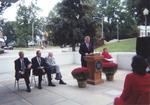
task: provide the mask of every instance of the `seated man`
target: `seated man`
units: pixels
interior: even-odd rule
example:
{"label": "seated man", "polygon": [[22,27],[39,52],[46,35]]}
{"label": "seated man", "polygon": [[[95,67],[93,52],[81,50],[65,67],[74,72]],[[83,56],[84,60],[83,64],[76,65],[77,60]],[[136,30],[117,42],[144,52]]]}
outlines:
{"label": "seated man", "polygon": [[19,53],[19,57],[16,61],[15,59],[15,75],[17,82],[20,78],[24,78],[26,83],[27,88],[27,92],[31,92],[30,86],[29,85],[30,83],[29,79],[31,66],[32,66],[31,62],[27,59],[29,58],[24,58],[24,54],[21,50]]}
{"label": "seated man", "polygon": [[148,67],[147,73],[149,73],[150,75],[150,57],[145,61],[147,61]]}
{"label": "seated man", "polygon": [[[46,65],[46,70],[50,70],[51,73],[56,73],[56,78],[54,79],[59,80],[60,80],[59,83],[60,84],[66,84],[62,79],[61,80],[62,76],[60,72],[59,67],[60,66],[56,65],[55,60],[53,56],[53,53],[49,52],[48,55],[49,56],[45,58],[45,60],[47,67]],[[53,83],[53,85],[54,85],[54,84]]]}
{"label": "seated man", "polygon": [[42,56],[41,58],[41,52],[39,49],[36,53],[36,55],[33,59],[32,57],[32,65],[33,71],[33,75],[37,75],[38,77],[38,88],[41,89],[42,89],[41,83],[42,79],[42,75],[45,74],[45,68],[44,70],[45,64],[45,60]]}
{"label": "seated man", "polygon": [[103,62],[106,62],[113,61],[112,56],[107,52],[107,48],[104,48],[102,54],[103,57],[104,55],[104,59]]}

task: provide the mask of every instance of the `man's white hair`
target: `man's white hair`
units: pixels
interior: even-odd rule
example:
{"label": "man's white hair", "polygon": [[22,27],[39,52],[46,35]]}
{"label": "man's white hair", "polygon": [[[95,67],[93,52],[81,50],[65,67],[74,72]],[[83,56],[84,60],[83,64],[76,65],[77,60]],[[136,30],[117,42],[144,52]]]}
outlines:
{"label": "man's white hair", "polygon": [[87,35],[85,38],[86,41],[86,39],[90,39],[89,35],[88,37]]}

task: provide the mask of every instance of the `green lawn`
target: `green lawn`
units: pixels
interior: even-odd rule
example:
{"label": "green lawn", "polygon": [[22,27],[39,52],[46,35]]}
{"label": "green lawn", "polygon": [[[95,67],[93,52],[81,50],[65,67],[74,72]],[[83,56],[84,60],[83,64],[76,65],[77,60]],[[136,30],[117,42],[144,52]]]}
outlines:
{"label": "green lawn", "polygon": [[[14,50],[27,51],[33,51],[39,49],[41,49],[41,47],[36,46],[32,47],[34,46],[29,46],[29,48],[18,47],[14,47]],[[59,48],[59,46],[47,46],[47,49],[55,48]]]}
{"label": "green lawn", "polygon": [[24,51],[33,51],[35,49],[33,48],[26,48],[18,47],[14,47],[13,50],[17,50]]}
{"label": "green lawn", "polygon": [[106,44],[94,50],[98,52],[103,52],[103,48],[105,48],[106,47],[109,53],[110,52],[136,52],[136,38],[132,38],[130,39],[122,40],[118,42],[114,42]]}

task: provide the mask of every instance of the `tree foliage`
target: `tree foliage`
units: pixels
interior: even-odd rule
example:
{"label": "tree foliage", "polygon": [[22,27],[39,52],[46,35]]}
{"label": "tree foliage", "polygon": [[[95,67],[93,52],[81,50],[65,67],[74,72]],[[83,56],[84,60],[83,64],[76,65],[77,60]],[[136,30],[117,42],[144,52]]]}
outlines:
{"label": "tree foliage", "polygon": [[[143,13],[143,10],[146,8],[150,11],[150,0],[126,0],[127,4],[127,7],[130,12],[130,16],[131,14],[136,20],[139,26],[140,25],[144,25],[145,23],[144,24],[145,20]],[[147,22],[149,26],[150,24],[150,13],[149,13],[147,17]]]}
{"label": "tree foliage", "polygon": [[[8,42],[15,40],[17,36],[17,43],[19,46],[28,47],[28,42],[31,41],[32,37],[32,25],[34,25],[34,39],[36,35],[40,35],[45,34],[45,31],[44,26],[47,22],[46,29],[46,30],[49,34],[48,39],[54,43],[54,45],[60,45],[67,44],[72,46],[72,50],[75,51],[75,47],[76,43],[83,42],[85,36],[89,35],[93,44],[97,41],[95,40],[101,38],[102,24],[101,22],[103,18],[104,20],[104,36],[107,41],[111,40],[112,39],[117,38],[117,20],[119,20],[118,24],[119,28],[119,37],[122,39],[134,37],[138,35],[137,22],[140,26],[140,24],[144,24],[144,20],[145,20],[142,12],[143,12],[144,7],[150,10],[149,4],[150,6],[150,1],[148,0],[62,0],[62,2],[58,3],[50,12],[48,18],[47,16],[46,21],[43,17],[39,19],[37,17],[37,12],[41,9],[37,7],[32,3],[31,4],[31,5],[27,7],[24,5],[20,4],[18,9],[17,14],[15,25],[11,22],[6,23],[5,26],[7,26],[2,28],[5,30],[10,30],[8,31],[9,32],[5,31],[4,32],[8,37],[9,35]],[[150,24],[150,17],[148,14],[148,24]]]}
{"label": "tree foliage", "polygon": [[2,27],[2,31],[4,36],[7,36],[6,45],[11,42],[17,41],[16,40],[16,35],[14,29],[14,22],[10,22],[8,21],[7,23],[6,21]]}
{"label": "tree foliage", "polygon": [[[32,38],[32,26],[34,23],[34,26],[38,26],[38,19],[36,18],[37,16],[37,11],[38,11],[41,9],[37,7],[32,3],[31,4],[29,7],[24,6],[26,5],[19,4],[19,8],[17,12],[17,15],[16,20],[17,20],[15,24],[15,32],[17,36],[17,42],[19,46],[23,46],[28,47],[28,43]],[[36,27],[34,27],[35,32],[34,35],[37,35],[38,33],[38,28]]]}
{"label": "tree foliage", "polygon": [[119,33],[120,33],[119,35],[121,39],[132,37],[138,36],[136,35],[138,34],[137,31],[136,22],[128,12],[128,10],[126,8],[126,2],[124,2],[121,0],[95,0],[95,6],[97,7],[96,12],[98,17],[102,19],[103,16],[104,18],[104,36],[107,41],[111,40],[112,39],[117,38],[117,19],[119,22],[118,21],[119,26]]}
{"label": "tree foliage", "polygon": [[71,45],[73,49],[71,50],[75,51],[75,47],[76,43],[81,42],[82,42],[85,36],[88,35],[92,37],[94,37],[96,32],[96,25],[95,21],[90,18],[89,15],[86,15],[91,11],[91,7],[85,4],[84,3],[85,0],[63,0],[62,2],[57,4],[57,5],[54,9],[54,11],[51,11],[49,16],[48,19],[49,23],[47,26],[48,31],[49,31],[53,32],[48,34],[51,34],[49,38],[50,39],[52,40],[54,44],[59,45],[65,44],[69,44]]}

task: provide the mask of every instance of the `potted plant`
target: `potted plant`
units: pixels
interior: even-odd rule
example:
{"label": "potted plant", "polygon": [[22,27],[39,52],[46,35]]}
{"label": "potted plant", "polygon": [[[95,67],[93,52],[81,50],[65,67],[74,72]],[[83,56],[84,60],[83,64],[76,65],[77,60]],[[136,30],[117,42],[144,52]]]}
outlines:
{"label": "potted plant", "polygon": [[85,87],[86,87],[88,77],[89,78],[90,77],[91,69],[83,67],[78,68],[74,69],[71,73],[73,77],[73,78],[77,79],[78,85],[78,86],[82,88]]}
{"label": "potted plant", "polygon": [[102,72],[105,74],[108,81],[113,81],[114,79],[114,74],[116,73],[118,66],[118,64],[111,62],[105,62],[104,64],[103,62],[103,67]]}

